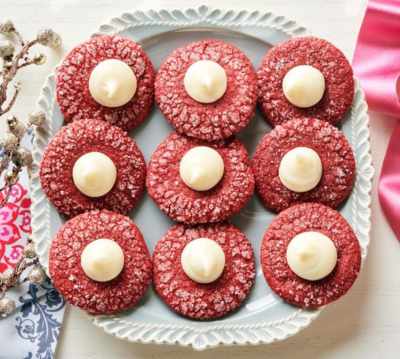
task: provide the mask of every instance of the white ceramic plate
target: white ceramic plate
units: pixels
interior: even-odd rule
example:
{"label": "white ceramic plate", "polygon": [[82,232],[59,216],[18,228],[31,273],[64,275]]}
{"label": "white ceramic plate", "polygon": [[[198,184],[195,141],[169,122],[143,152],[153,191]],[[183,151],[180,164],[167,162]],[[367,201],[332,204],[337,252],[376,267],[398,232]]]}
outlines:
{"label": "white ceramic plate", "polygon": [[[258,260],[260,242],[264,232],[274,215],[263,208],[255,195],[246,208],[233,219],[234,223],[245,232],[253,245],[257,260],[257,274],[256,283],[246,303],[236,312],[220,320],[203,322],[198,322],[183,318],[173,312],[150,290],[138,308],[113,316],[92,317],[94,324],[101,327],[108,333],[133,342],[165,344],[177,344],[202,349],[221,345],[269,343],[287,338],[306,326],[318,315],[320,311],[305,311],[287,304],[271,292],[263,277]],[[203,6],[193,9],[168,11],[164,10],[126,13],[101,26],[98,33],[107,34],[121,34],[141,43],[157,68],[173,49],[189,42],[205,38],[219,38],[235,44],[245,52],[257,68],[262,57],[270,47],[293,36],[305,34],[305,29],[282,16],[276,16],[270,13],[224,10]],[[357,85],[353,106],[342,127],[356,154],[357,168],[357,179],[351,196],[341,210],[356,232],[362,248],[362,257],[366,257],[370,227],[370,194],[373,171],[371,163],[367,109],[361,88]],[[40,108],[46,112],[49,120],[48,127],[43,131],[36,133],[34,144],[34,156],[35,166],[32,183],[32,220],[33,236],[42,265],[47,267],[50,242],[63,220],[42,192],[38,175],[38,168],[43,151],[51,138],[62,125],[63,119],[55,100],[55,86],[54,75],[50,75],[43,89],[38,103]],[[164,216],[147,195],[131,215],[140,228],[151,250],[172,223]],[[150,117],[143,125],[131,132],[148,160],[158,144],[167,136],[171,128],[155,107]],[[251,154],[261,136],[270,129],[258,113],[247,129],[239,135]]]}

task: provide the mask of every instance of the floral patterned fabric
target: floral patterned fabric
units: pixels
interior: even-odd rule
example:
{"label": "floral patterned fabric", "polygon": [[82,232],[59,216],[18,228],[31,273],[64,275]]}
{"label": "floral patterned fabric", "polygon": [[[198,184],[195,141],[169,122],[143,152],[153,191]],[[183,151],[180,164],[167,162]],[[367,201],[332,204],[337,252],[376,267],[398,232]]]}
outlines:
{"label": "floral patterned fabric", "polygon": [[[65,302],[48,280],[40,286],[26,283],[8,292],[7,296],[15,300],[17,304],[17,310],[11,315],[5,318],[0,318],[0,336],[1,340],[0,351],[0,359],[53,359],[56,346],[64,313]],[[28,236],[31,232],[30,221],[30,201],[27,188],[21,183],[17,183],[13,188],[7,205],[0,209],[0,273],[10,270],[14,267],[21,255]],[[4,194],[0,193],[0,199]]]}
{"label": "floral patterned fabric", "polygon": [[[28,190],[18,183],[12,187],[12,188],[7,205],[0,209],[0,274],[8,269],[13,269],[16,263],[20,257],[28,235],[31,233],[30,220],[30,213],[29,209],[31,202],[28,196]],[[0,200],[2,200],[4,196],[3,192],[0,192]]]}

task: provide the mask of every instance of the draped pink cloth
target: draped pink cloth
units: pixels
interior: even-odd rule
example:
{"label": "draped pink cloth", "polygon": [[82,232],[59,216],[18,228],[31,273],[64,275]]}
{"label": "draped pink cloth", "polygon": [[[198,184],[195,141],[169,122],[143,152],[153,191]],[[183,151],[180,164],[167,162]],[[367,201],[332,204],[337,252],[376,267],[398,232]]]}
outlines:
{"label": "draped pink cloth", "polygon": [[[400,119],[400,102],[399,98],[400,88],[400,0],[369,0],[367,11],[361,29],[353,61],[354,73],[361,81],[362,86],[366,93],[368,103],[371,110],[383,113]],[[400,120],[391,137],[384,161],[380,177],[378,190],[381,206],[396,236],[400,241]]]}

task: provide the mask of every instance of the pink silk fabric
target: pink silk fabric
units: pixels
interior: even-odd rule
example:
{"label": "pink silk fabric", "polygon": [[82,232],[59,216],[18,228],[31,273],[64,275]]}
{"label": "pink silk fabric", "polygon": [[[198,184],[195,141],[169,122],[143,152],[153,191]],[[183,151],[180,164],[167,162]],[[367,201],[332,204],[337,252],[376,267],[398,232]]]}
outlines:
{"label": "pink silk fabric", "polygon": [[[400,87],[400,0],[370,0],[361,29],[353,61],[353,66],[355,74],[360,80],[366,95],[368,104],[371,110],[395,117],[400,119],[400,103],[399,99]],[[378,190],[381,206],[396,236],[400,241],[400,121],[396,127],[391,137],[382,168]]]}

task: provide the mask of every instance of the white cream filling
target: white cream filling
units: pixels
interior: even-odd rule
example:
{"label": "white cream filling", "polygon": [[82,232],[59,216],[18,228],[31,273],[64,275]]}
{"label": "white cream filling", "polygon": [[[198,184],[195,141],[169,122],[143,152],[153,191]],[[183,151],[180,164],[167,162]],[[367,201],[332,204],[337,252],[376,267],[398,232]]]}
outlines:
{"label": "white cream filling", "polygon": [[89,243],[82,252],[81,257],[81,266],[86,275],[95,281],[102,282],[110,281],[118,276],[122,270],[124,265],[124,254],[120,246],[115,241],[108,239],[98,239]]}
{"label": "white cream filling", "polygon": [[323,75],[319,70],[312,66],[308,65],[299,65],[301,66],[296,66],[289,70],[284,77],[282,84],[284,95],[289,102],[295,106],[302,108],[306,108],[316,105],[322,98],[325,91],[325,80]]}
{"label": "white cream filling", "polygon": [[192,189],[199,191],[209,190],[219,183],[223,176],[224,172],[224,162],[221,155],[213,148],[206,146],[198,146],[191,149],[185,153],[180,162],[180,167],[179,169],[181,178],[186,185]]}
{"label": "white cream filling", "polygon": [[201,103],[212,103],[217,101],[225,94],[227,87],[227,77],[224,68],[216,62],[208,60],[201,60],[190,65],[185,74],[184,81],[184,87],[189,96]]}
{"label": "white cream filling", "polygon": [[220,245],[216,241],[206,238],[200,238],[193,240],[186,245],[181,255],[181,265],[186,275],[194,281],[198,283],[211,283],[220,277],[224,269],[225,263],[225,255]]}
{"label": "white cream filling", "polygon": [[286,254],[289,267],[295,274],[304,279],[312,281],[321,279],[329,275],[335,267],[337,262],[337,251],[335,245],[331,239],[320,232],[308,231],[296,235],[289,243]]}
{"label": "white cream filling", "polygon": [[115,184],[117,176],[117,170],[115,165],[111,159],[106,155],[100,152],[89,152],[78,158],[73,167],[72,175],[74,183],[78,190],[87,196],[92,197],[99,197],[108,193]]}
{"label": "white cream filling", "polygon": [[310,148],[306,147],[296,147],[285,154],[280,162],[279,171],[279,177],[283,185],[292,191],[300,193],[302,192],[306,192],[316,187],[320,181],[323,172],[323,168],[321,160],[317,152]]}
{"label": "white cream filling", "polygon": [[107,107],[116,107],[123,106],[131,100],[135,94],[137,89],[137,79],[131,68],[125,62],[115,59],[109,59],[98,63],[91,73],[89,80],[89,91],[94,100],[100,104]]}

